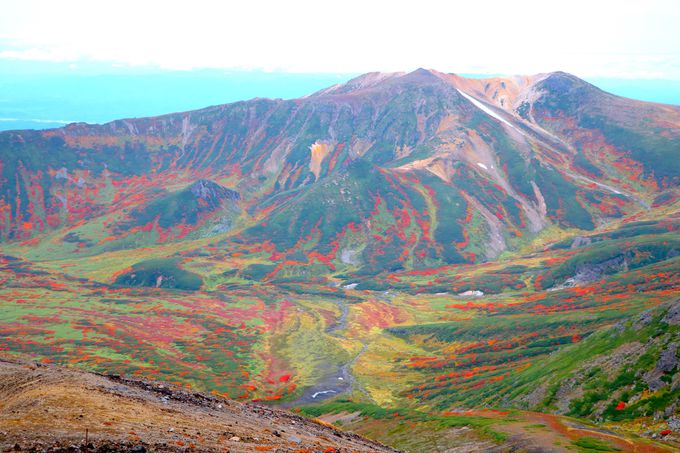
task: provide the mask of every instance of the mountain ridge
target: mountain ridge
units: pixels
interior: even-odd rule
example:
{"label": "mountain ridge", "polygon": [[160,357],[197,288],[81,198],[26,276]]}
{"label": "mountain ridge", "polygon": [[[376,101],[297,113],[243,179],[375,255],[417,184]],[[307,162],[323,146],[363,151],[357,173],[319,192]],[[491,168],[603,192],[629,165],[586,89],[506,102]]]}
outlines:
{"label": "mountain ridge", "polygon": [[[648,136],[635,129],[620,129],[635,143],[656,143],[653,165],[630,159],[648,151],[627,151],[595,132],[579,128],[583,143],[572,141],[574,122],[580,118],[563,99],[573,85],[590,86],[573,76],[557,73],[526,77],[521,88],[499,80],[493,99],[479,95],[480,84],[488,82],[421,69],[408,73],[371,73],[297,100],[251,100],[158,117],[120,120],[98,126],[76,125],[40,132],[7,132],[0,135],[0,159],[3,163],[4,191],[0,235],[6,239],[31,239],[33,233],[105,213],[108,201],[101,199],[101,191],[129,192],[140,199],[157,196],[150,192],[144,196],[145,185],[155,187],[163,180],[153,176],[140,186],[116,189],[127,177],[139,182],[139,176],[169,174],[181,185],[209,176],[230,181],[227,187],[245,195],[242,202],[250,213],[292,211],[284,216],[296,219],[288,237],[307,236],[316,221],[296,205],[304,192],[324,194],[315,204],[336,199],[335,227],[322,220],[322,242],[329,245],[350,223],[363,224],[361,235],[371,234],[367,222],[371,215],[373,202],[359,206],[349,199],[369,174],[375,200],[379,192],[390,194],[384,207],[390,211],[405,206],[410,215],[439,226],[434,239],[424,230],[398,233],[400,237],[416,234],[416,247],[404,257],[418,267],[427,267],[429,262],[465,262],[464,252],[491,258],[508,249],[523,230],[534,236],[553,222],[564,228],[594,229],[601,214],[588,205],[605,203],[607,216],[635,212],[634,205],[658,192],[660,183],[675,191],[674,168],[660,164],[680,139],[676,130],[667,128],[669,135]],[[477,249],[465,251],[453,244],[466,244],[463,228],[442,223],[430,206],[440,206],[442,196],[459,206],[468,205],[482,222]],[[270,237],[279,251],[295,243],[272,236],[264,220],[245,231],[246,240]],[[100,187],[91,198],[82,199],[82,190],[70,183],[68,171],[77,172],[84,185]],[[346,195],[330,194],[324,180],[352,182]],[[648,107],[671,124],[680,120],[680,108],[668,112],[649,103]],[[634,174],[641,178],[635,186],[622,182],[621,176]],[[438,178],[436,196],[428,193],[430,176]],[[544,84],[554,78],[560,81],[546,93]],[[52,148],[48,160],[40,158],[41,148]],[[317,252],[327,256],[328,250],[323,244]],[[408,196],[416,180],[420,189]],[[315,211],[322,213],[328,209],[319,204]],[[41,189],[31,188],[33,178]],[[604,159],[593,159],[604,150]]]}

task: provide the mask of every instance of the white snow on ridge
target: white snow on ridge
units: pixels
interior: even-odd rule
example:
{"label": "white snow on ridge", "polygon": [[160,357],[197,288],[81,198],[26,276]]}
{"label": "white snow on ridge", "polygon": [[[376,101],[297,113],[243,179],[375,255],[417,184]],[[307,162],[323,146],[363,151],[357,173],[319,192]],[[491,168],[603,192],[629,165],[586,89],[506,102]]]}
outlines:
{"label": "white snow on ridge", "polygon": [[486,170],[488,170],[488,167],[484,164],[480,162],[477,162],[477,165],[482,168]]}
{"label": "white snow on ridge", "polygon": [[485,113],[494,118],[511,127],[521,133],[519,129],[509,122],[487,107],[479,101],[471,96],[465,93],[459,89],[456,90],[464,97]]}

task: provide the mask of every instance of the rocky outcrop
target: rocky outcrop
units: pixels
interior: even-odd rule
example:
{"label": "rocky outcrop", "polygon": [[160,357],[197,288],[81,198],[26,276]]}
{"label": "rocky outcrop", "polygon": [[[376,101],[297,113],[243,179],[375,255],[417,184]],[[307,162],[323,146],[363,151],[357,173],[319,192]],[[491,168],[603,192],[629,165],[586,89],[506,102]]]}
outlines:
{"label": "rocky outcrop", "polygon": [[207,202],[209,207],[215,208],[225,201],[237,202],[241,198],[238,192],[228,189],[210,180],[201,179],[197,181],[189,187],[189,191],[195,196]]}
{"label": "rocky outcrop", "polygon": [[680,360],[677,355],[678,348],[678,344],[672,343],[666,346],[660,353],[655,366],[653,370],[644,375],[644,379],[650,390],[655,391],[660,389],[668,385],[668,383],[663,381],[662,377],[676,370],[680,364]]}
{"label": "rocky outcrop", "polygon": [[56,367],[0,360],[0,451],[44,451],[52,445],[51,451],[131,451],[141,453],[147,451],[319,451],[396,452],[392,448],[285,411],[253,404],[244,404],[212,395],[190,391],[167,383],[88,373]]}

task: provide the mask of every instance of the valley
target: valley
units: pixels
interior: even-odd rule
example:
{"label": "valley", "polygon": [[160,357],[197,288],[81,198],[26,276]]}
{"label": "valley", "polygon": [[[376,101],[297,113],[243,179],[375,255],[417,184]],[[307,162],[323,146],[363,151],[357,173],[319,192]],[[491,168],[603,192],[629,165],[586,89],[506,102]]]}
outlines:
{"label": "valley", "polygon": [[411,73],[370,74],[292,101],[259,99],[158,117],[122,120],[102,125],[72,124],[56,130],[0,132],[0,351],[6,359],[59,370],[63,367],[119,375],[244,403],[279,406],[404,451],[650,451],[674,451],[680,448],[679,383],[680,289],[680,107],[634,101],[610,95],[569,74],[555,73],[519,78],[473,80],[420,69]]}

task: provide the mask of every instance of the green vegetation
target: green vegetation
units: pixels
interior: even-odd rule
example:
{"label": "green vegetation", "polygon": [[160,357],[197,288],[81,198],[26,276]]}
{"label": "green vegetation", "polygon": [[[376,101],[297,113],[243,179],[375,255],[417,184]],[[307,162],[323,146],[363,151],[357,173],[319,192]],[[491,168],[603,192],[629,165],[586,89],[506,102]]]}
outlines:
{"label": "green vegetation", "polygon": [[660,185],[677,184],[680,172],[680,162],[672,157],[674,153],[680,146],[680,139],[676,138],[669,140],[643,128],[637,129],[622,126],[617,122],[612,121],[603,115],[584,115],[580,122],[582,126],[600,131],[609,143],[626,152],[634,159],[644,163],[645,176],[653,176]]}
{"label": "green vegetation", "polygon": [[597,438],[588,437],[584,437],[576,440],[571,443],[575,446],[578,447],[579,451],[585,452],[600,451],[622,451],[618,448],[612,447],[607,443],[601,439]]}
{"label": "green vegetation", "polygon": [[[0,351],[42,361],[169,381],[243,401],[300,406],[306,416],[338,415],[348,427],[408,450],[434,451],[457,447],[456,442],[510,443],[518,432],[537,436],[551,430],[565,447],[571,441],[555,426],[564,418],[523,412],[518,409],[563,414],[640,434],[642,421],[656,431],[680,396],[673,386],[679,369],[669,351],[678,341],[678,324],[667,319],[680,287],[680,231],[673,149],[677,149],[677,112],[649,105],[642,120],[636,104],[614,99],[570,75],[553,73],[532,87],[532,105],[523,102],[512,119],[525,140],[467,101],[445,77],[422,71],[359,88],[351,85],[299,100],[255,100],[155,118],[128,120],[100,126],[74,125],[56,131],[0,133],[0,241]],[[596,439],[584,438],[569,447],[604,452]]]}
{"label": "green vegetation", "polygon": [[187,290],[190,291],[199,289],[202,284],[202,280],[199,275],[179,268],[179,259],[154,259],[140,262],[132,266],[132,270],[117,277],[115,283],[124,286],[131,286],[154,287]]}
{"label": "green vegetation", "polygon": [[199,181],[192,186],[173,193],[165,194],[145,206],[135,210],[131,214],[137,225],[144,225],[157,220],[160,227],[165,228],[182,224],[194,225],[201,219],[201,215],[216,210],[228,201],[232,202],[239,199],[239,194],[210,181]]}
{"label": "green vegetation", "polygon": [[675,234],[660,234],[647,238],[639,238],[633,243],[627,240],[612,240],[595,244],[582,250],[559,265],[543,274],[541,285],[545,288],[549,288],[564,281],[568,277],[574,276],[578,271],[588,267],[594,268],[598,267],[596,271],[596,278],[604,274],[611,274],[619,272],[625,267],[630,270],[665,260],[673,257],[676,252],[680,247],[680,241]]}
{"label": "green vegetation", "polygon": [[435,432],[450,428],[471,427],[483,436],[495,442],[500,444],[507,440],[508,434],[492,428],[506,422],[482,416],[453,415],[449,414],[443,415],[426,414],[416,410],[405,408],[385,408],[374,404],[351,402],[353,401],[340,399],[329,403],[305,406],[300,408],[301,413],[310,417],[319,417],[326,414],[336,414],[343,413],[352,414],[357,413],[361,416],[375,420],[398,420],[402,423],[423,423],[431,430]]}

